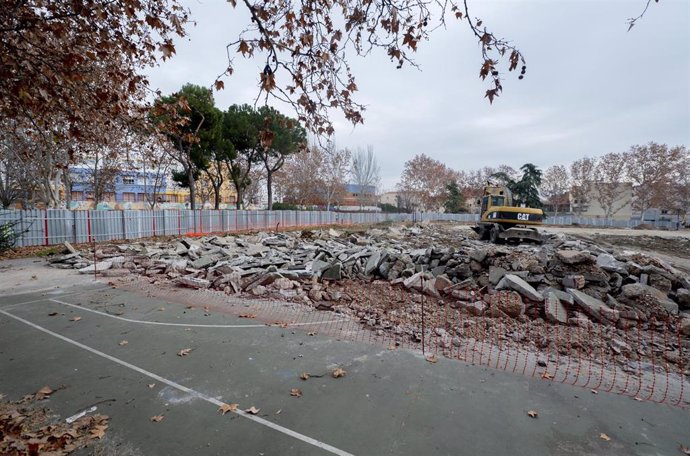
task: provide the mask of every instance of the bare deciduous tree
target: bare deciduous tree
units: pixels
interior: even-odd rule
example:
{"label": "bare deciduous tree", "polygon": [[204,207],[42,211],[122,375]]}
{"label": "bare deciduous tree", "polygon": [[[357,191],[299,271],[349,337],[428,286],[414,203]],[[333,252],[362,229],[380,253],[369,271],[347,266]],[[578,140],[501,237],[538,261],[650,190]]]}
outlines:
{"label": "bare deciduous tree", "polygon": [[588,157],[584,157],[573,162],[570,166],[570,173],[572,185],[571,190],[571,200],[577,213],[582,214],[591,196],[592,185],[594,180],[594,176],[595,160]]}
{"label": "bare deciduous tree", "polygon": [[626,194],[626,183],[624,182],[626,175],[626,160],[624,154],[613,153],[609,153],[597,159],[594,172],[594,181],[592,185],[596,199],[602,208],[604,212],[606,220],[609,219],[631,202],[632,194]]}
{"label": "bare deciduous tree", "polygon": [[359,148],[352,156],[352,160],[350,168],[350,174],[354,184],[359,187],[357,199],[359,200],[360,208],[367,204],[372,204],[374,201],[376,189],[380,182],[380,168],[376,159],[372,145],[368,145],[366,150]]}
{"label": "bare deciduous tree", "polygon": [[643,214],[648,209],[653,207],[668,208],[671,203],[671,196],[674,192],[675,183],[678,177],[678,172],[687,156],[687,149],[683,146],[670,147],[665,144],[651,142],[645,145],[633,145],[625,155],[625,160],[627,167],[627,175],[633,184],[634,202],[634,207]]}
{"label": "bare deciduous tree", "polygon": [[546,197],[548,202],[552,207],[556,215],[561,210],[568,207],[568,196],[571,186],[570,177],[568,171],[564,165],[554,165],[546,169],[542,178],[541,193]]}

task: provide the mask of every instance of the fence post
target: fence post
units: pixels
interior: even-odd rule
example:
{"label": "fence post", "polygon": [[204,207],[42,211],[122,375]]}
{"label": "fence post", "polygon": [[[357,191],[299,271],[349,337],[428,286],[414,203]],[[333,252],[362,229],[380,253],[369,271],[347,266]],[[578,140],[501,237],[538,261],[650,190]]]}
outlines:
{"label": "fence post", "polygon": [[120,211],[122,215],[122,239],[125,240],[127,239],[126,226],[126,221],[125,210],[121,210],[123,211]]}

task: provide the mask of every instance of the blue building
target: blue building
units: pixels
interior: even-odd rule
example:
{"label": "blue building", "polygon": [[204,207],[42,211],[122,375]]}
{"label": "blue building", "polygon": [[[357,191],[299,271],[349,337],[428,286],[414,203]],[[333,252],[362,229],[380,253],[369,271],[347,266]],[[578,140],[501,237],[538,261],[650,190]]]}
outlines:
{"label": "blue building", "polygon": [[[177,188],[169,188],[170,180],[167,176],[159,176],[159,182],[156,182],[156,173],[152,171],[122,170],[117,174],[113,187],[104,193],[103,202],[112,207],[125,205],[131,206],[135,203],[142,203],[135,205],[143,208],[147,202],[147,192],[152,198],[157,183],[158,194],[154,196],[159,203],[184,203],[188,200],[189,194],[188,190]],[[92,169],[85,167],[75,167],[70,170],[72,180],[71,197],[74,206],[79,206],[93,202],[94,195],[91,183]]]}

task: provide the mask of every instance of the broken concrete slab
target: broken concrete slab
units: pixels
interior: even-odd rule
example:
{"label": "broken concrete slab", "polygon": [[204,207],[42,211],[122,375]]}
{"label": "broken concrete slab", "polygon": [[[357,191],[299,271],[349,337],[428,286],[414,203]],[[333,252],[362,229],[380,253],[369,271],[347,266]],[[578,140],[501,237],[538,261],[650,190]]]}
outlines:
{"label": "broken concrete slab", "polygon": [[365,275],[369,276],[375,272],[378,268],[381,261],[382,257],[381,251],[376,250],[378,251],[374,251],[368,259],[365,266]]}
{"label": "broken concrete slab", "polygon": [[546,319],[553,323],[560,323],[565,324],[568,322],[568,318],[567,311],[556,294],[549,292],[544,295],[544,299],[545,307],[544,307]]}
{"label": "broken concrete slab", "polygon": [[500,267],[492,266],[489,269],[489,282],[494,285],[497,285],[507,272],[505,268]]}
{"label": "broken concrete slab", "polygon": [[337,281],[342,279],[342,267],[341,263],[337,262],[331,266],[327,269],[322,272],[321,278],[325,280],[333,280]]}
{"label": "broken concrete slab", "polygon": [[103,261],[78,269],[78,272],[82,274],[92,274],[95,272],[102,271],[110,269],[113,265],[112,261]]}
{"label": "broken concrete slab", "polygon": [[598,254],[596,261],[597,266],[606,271],[611,272],[615,272],[623,275],[627,275],[628,271],[625,263],[620,261],[616,260],[614,256],[610,254]]}
{"label": "broken concrete slab", "polygon": [[585,251],[571,250],[559,250],[556,252],[556,256],[562,263],[570,265],[593,262],[593,260],[589,252]]}
{"label": "broken concrete slab", "polygon": [[580,290],[585,287],[586,283],[585,277],[582,275],[567,275],[561,281],[564,288],[572,288]]}
{"label": "broken concrete slab", "polygon": [[79,253],[72,245],[72,244],[67,241],[64,241],[63,244],[67,251],[71,254],[78,255]]}
{"label": "broken concrete slab", "polygon": [[208,280],[191,276],[184,276],[176,279],[177,283],[191,288],[202,289],[209,288],[212,283]]}
{"label": "broken concrete slab", "polygon": [[543,295],[535,289],[524,280],[516,275],[512,274],[506,274],[501,280],[496,287],[496,289],[501,290],[510,289],[516,291],[526,298],[531,300],[540,302],[544,300]]}
{"label": "broken concrete slab", "polygon": [[678,302],[681,308],[684,309],[690,308],[690,290],[683,288],[679,288],[676,292],[676,297],[677,295]]}
{"label": "broken concrete slab", "polygon": [[214,256],[203,256],[198,259],[191,262],[190,266],[196,269],[200,269],[208,267],[213,265],[218,261],[218,257]]}
{"label": "broken concrete slab", "polygon": [[553,293],[558,297],[560,301],[564,302],[570,305],[574,305],[574,299],[572,295],[562,290],[557,289],[550,287],[548,287],[540,291],[545,295],[548,293]]}
{"label": "broken concrete slab", "polygon": [[590,316],[596,320],[602,322],[608,321],[605,315],[610,315],[612,309],[609,308],[605,303],[600,300],[588,295],[581,291],[570,288],[566,290],[566,291],[573,296],[575,303],[581,308]]}

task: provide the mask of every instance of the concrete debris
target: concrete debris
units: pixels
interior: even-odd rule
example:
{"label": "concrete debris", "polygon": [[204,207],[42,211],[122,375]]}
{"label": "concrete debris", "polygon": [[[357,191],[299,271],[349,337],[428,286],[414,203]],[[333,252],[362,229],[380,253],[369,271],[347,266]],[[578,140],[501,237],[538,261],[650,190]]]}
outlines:
{"label": "concrete debris", "polygon": [[524,297],[530,300],[540,302],[544,300],[544,296],[522,279],[516,275],[512,274],[506,274],[501,280],[496,287],[497,290],[511,289],[518,292]]}
{"label": "concrete debris", "polygon": [[[468,316],[461,327],[443,336],[446,345],[453,347],[455,338],[471,331],[479,318],[494,326],[510,320],[537,325],[533,335],[537,338],[545,325],[567,325],[583,329],[605,324],[605,333],[637,328],[647,330],[655,325],[666,325],[690,336],[690,315],[682,312],[690,307],[690,278],[660,259],[636,253],[600,246],[588,239],[573,239],[566,235],[551,236],[541,245],[493,245],[479,240],[475,235],[454,225],[429,224],[368,229],[323,230],[249,234],[135,242],[113,245],[99,243],[95,256],[97,273],[113,268],[113,277],[128,273],[197,289],[211,289],[226,293],[301,303],[317,309],[349,313],[370,327],[418,340],[422,304],[426,312],[460,312]],[[94,273],[94,251],[80,251],[65,243],[66,252],[48,259],[50,266],[64,269],[73,268],[82,273]],[[611,349],[623,353],[628,349],[617,342],[610,342]],[[517,331],[506,336],[517,341],[524,339]]]}
{"label": "concrete debris", "polygon": [[549,322],[566,324],[568,321],[568,314],[566,309],[561,302],[559,298],[554,292],[549,292],[544,295],[545,310],[545,314],[546,318]]}

